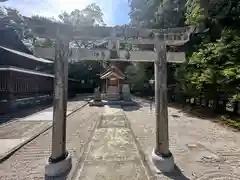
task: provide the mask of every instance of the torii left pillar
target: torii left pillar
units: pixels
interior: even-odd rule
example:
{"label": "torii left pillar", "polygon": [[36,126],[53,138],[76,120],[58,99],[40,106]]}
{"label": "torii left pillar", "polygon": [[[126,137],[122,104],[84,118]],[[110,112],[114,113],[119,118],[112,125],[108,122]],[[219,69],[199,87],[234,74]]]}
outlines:
{"label": "torii left pillar", "polygon": [[67,174],[71,170],[72,164],[71,155],[67,152],[66,145],[66,118],[68,86],[68,60],[69,42],[67,41],[64,42],[62,39],[58,39],[57,42],[55,52],[54,71],[55,75],[54,80],[54,96],[53,115],[52,138],[52,142],[51,155],[45,167],[45,175],[51,177],[56,177]]}

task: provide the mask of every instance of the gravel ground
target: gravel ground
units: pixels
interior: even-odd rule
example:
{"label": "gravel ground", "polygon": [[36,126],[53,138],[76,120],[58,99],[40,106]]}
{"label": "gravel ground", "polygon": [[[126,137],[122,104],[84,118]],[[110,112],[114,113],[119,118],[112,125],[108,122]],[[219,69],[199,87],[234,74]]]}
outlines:
{"label": "gravel ground", "polygon": [[[169,127],[170,149],[174,156],[176,165],[178,170],[173,173],[166,175],[161,174],[155,175],[160,179],[183,179],[212,180],[237,180],[240,176],[240,133],[231,129],[215,123],[207,119],[203,119],[191,116],[177,109],[169,107],[168,109],[169,115]],[[141,149],[143,151],[146,161],[150,166],[152,171],[156,172],[151,161],[151,153],[155,145],[155,113],[154,104],[151,112],[150,110],[149,103],[142,99],[137,99],[142,106],[138,108],[128,107],[124,108],[125,113]]]}
{"label": "gravel ground", "polygon": [[[14,154],[7,160],[0,164],[0,180],[37,180],[44,179],[44,169],[46,162],[50,155],[51,141],[51,129],[50,129],[26,145]],[[83,147],[87,144],[91,137],[91,133],[95,127],[99,119],[99,115],[103,109],[100,108],[87,106],[68,117],[67,126],[67,150],[71,153],[72,157],[72,163],[73,165],[72,170],[68,177],[57,178],[60,179],[71,179],[72,176],[74,176],[75,170],[77,163],[83,152]]]}

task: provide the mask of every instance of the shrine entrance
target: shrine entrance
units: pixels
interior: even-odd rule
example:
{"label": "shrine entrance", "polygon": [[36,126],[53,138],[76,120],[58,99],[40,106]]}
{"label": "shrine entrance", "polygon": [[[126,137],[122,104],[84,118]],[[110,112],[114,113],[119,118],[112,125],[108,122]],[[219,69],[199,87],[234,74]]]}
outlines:
{"label": "shrine entrance", "polygon": [[[46,174],[53,176],[57,175],[61,172],[55,171],[49,174],[49,169],[52,169],[60,164],[66,163],[63,169],[62,167],[62,172],[71,166],[71,158],[66,149],[66,110],[67,78],[67,63],[69,59],[85,60],[104,61],[147,62],[153,62],[155,69],[155,87],[156,119],[156,145],[152,152],[152,160],[157,169],[163,172],[171,172],[174,168],[174,159],[172,154],[169,149],[168,120],[167,85],[167,61],[174,62],[174,61],[181,62],[185,61],[185,54],[167,52],[167,46],[179,46],[184,44],[189,41],[189,37],[194,29],[191,27],[176,28],[168,29],[147,29],[135,28],[130,26],[102,27],[82,27],[81,29],[77,30],[72,27],[67,25],[57,24],[55,33],[47,32],[45,33],[53,36],[57,39],[56,52],[53,48],[55,55],[55,94],[54,113],[53,124],[52,147],[52,151],[49,163],[46,167]],[[120,94],[122,89],[121,87],[124,76],[118,72],[114,68],[110,68],[107,72],[101,75],[101,79],[105,80],[105,93],[110,94],[114,93],[116,97]],[[77,40],[92,42],[92,48],[79,48],[71,53],[65,53],[69,51],[69,40]],[[121,44],[130,44],[138,47],[142,45],[153,45],[154,48],[150,51],[140,49],[122,50],[121,48]],[[104,49],[95,48],[93,41],[101,40],[108,42],[108,46]],[[117,58],[112,58],[111,53],[114,49],[117,56]],[[100,95],[99,90],[96,94]]]}

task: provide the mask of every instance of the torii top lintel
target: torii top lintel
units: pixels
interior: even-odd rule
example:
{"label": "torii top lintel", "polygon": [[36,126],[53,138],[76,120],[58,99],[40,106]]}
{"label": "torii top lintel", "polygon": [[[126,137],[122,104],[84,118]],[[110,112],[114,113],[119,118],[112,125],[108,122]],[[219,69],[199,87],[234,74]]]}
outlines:
{"label": "torii top lintel", "polygon": [[[52,22],[45,22],[45,21],[28,18],[25,18],[28,25],[33,31],[37,35],[44,38],[51,38],[56,39],[60,36],[66,38],[70,40],[98,40],[102,39],[107,40],[113,40],[113,32],[115,32],[115,36],[116,40],[137,39],[141,38],[144,39],[149,39],[153,38],[154,34],[158,34],[158,39],[164,39],[166,35],[169,36],[179,35],[182,36],[185,34],[187,35],[191,34],[194,30],[194,26],[189,26],[176,28],[162,29],[146,29],[127,26],[128,25],[111,27],[105,26],[84,26],[78,29],[71,25],[67,24]],[[58,31],[58,36],[57,34]]]}

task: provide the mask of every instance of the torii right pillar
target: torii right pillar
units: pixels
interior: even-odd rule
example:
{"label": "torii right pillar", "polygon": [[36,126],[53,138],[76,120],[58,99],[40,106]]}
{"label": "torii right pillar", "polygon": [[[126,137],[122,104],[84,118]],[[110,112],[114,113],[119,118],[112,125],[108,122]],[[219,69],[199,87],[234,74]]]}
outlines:
{"label": "torii right pillar", "polygon": [[157,54],[157,58],[154,64],[155,70],[155,100],[156,106],[155,110],[156,116],[156,144],[155,148],[152,153],[152,160],[156,168],[162,172],[169,172],[173,170],[174,168],[174,159],[172,154],[169,149],[169,145],[168,124],[168,118],[167,85],[167,69],[166,44],[162,41],[163,42],[159,41],[155,44],[155,50]]}

